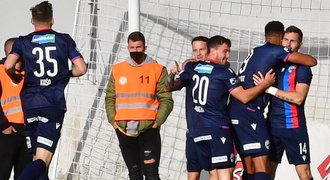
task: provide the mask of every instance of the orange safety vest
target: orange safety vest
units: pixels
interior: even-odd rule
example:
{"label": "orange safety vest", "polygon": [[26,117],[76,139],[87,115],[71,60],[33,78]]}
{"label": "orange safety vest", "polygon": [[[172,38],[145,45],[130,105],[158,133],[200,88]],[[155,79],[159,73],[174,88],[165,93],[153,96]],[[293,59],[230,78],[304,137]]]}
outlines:
{"label": "orange safety vest", "polygon": [[114,78],[115,84],[115,91],[116,99],[115,104],[116,110],[115,119],[116,121],[125,120],[155,120],[159,106],[159,102],[156,96],[156,91],[158,82],[162,72],[163,66],[155,62],[154,62],[140,66],[134,66],[130,65],[127,61],[124,61],[114,65],[112,69],[112,74]]}
{"label": "orange safety vest", "polygon": [[18,83],[19,84],[14,84],[11,79],[7,74],[6,72],[3,64],[0,64],[0,79],[2,91],[1,98],[1,103],[2,109],[9,122],[14,123],[20,124],[24,124],[24,115],[22,110],[22,106],[21,102],[20,93],[23,86],[23,80]]}

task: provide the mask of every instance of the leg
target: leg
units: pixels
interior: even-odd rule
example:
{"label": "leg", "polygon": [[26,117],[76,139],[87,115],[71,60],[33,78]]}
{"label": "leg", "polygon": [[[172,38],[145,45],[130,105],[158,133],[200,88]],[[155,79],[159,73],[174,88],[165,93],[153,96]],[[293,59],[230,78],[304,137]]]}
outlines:
{"label": "leg", "polygon": [[274,180],[275,178],[277,168],[278,164],[279,163],[274,162],[270,162],[271,177],[271,180]]}
{"label": "leg", "polygon": [[255,172],[254,176],[255,180],[266,180],[270,179],[270,163],[268,157],[268,155],[264,155],[262,156],[253,157],[252,159],[253,165],[255,168]]}
{"label": "leg", "polygon": [[18,179],[18,178],[27,164],[29,164],[32,160],[32,154],[30,153],[28,153],[27,149],[25,136],[18,134],[17,135],[18,141],[17,146],[18,144],[18,148],[16,152],[17,153],[17,157],[15,158],[14,165],[14,178],[15,180]]}
{"label": "leg", "polygon": [[143,150],[143,172],[145,176],[145,180],[160,180],[159,175],[159,165],[161,149],[161,140],[159,130],[158,128],[151,128],[144,133],[140,135],[139,143]]}
{"label": "leg", "polygon": [[212,170],[208,173],[210,173],[209,178],[209,180],[219,180],[218,172],[215,168],[214,170]]}
{"label": "leg", "polygon": [[298,175],[300,179],[301,180],[308,180],[312,179],[312,173],[311,175],[310,165],[308,164],[299,164],[301,165],[296,165],[295,168]]}
{"label": "leg", "polygon": [[13,146],[15,142],[12,141],[12,135],[8,135],[2,134],[1,130],[0,133],[0,153],[1,157],[0,166],[0,179],[9,179],[10,177],[11,172],[13,163],[13,156],[15,155],[13,150]]}
{"label": "leg", "polygon": [[[188,180],[199,180],[200,176],[200,172],[188,172]],[[210,175],[211,177],[211,174]]]}
{"label": "leg", "polygon": [[217,169],[218,179],[221,180],[232,180],[233,170],[233,168],[226,168],[224,169]]}
{"label": "leg", "polygon": [[123,158],[127,167],[129,172],[129,176],[130,180],[143,180],[143,176],[141,168],[140,157],[139,149],[140,149],[138,142],[138,137],[131,137],[127,136],[122,133],[117,129],[116,132],[119,142],[119,144]]}

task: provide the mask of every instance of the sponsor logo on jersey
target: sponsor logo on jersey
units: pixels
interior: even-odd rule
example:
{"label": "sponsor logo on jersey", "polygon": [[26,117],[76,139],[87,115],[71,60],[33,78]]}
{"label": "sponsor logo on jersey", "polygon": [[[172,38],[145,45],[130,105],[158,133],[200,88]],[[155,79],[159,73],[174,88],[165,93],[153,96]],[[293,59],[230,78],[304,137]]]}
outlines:
{"label": "sponsor logo on jersey", "polygon": [[239,124],[239,120],[237,119],[233,119],[231,120],[232,124]]}
{"label": "sponsor logo on jersey", "polygon": [[27,136],[26,139],[27,148],[32,148],[31,141],[31,140],[29,136]]}
{"label": "sponsor logo on jersey", "polygon": [[211,65],[205,64],[207,65],[199,64],[195,67],[195,68],[194,70],[199,73],[204,73],[211,74],[212,71],[214,67]]}
{"label": "sponsor logo on jersey", "polygon": [[46,34],[44,35],[34,35],[32,38],[32,42],[35,43],[42,44],[51,43],[55,43],[55,34]]}
{"label": "sponsor logo on jersey", "polygon": [[40,121],[44,123],[47,123],[49,120],[47,118],[39,116],[35,117],[33,117],[27,118],[27,122],[30,123],[34,122],[35,121]]}

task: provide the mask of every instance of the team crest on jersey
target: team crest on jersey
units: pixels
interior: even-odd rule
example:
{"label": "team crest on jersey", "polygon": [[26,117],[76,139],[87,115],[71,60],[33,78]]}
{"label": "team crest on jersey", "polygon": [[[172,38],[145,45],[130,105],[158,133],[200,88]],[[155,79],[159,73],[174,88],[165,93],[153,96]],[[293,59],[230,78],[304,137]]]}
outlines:
{"label": "team crest on jersey", "polygon": [[214,67],[211,65],[205,64],[207,65],[199,64],[194,68],[196,69],[193,69],[199,73],[204,73],[211,74],[212,71]]}
{"label": "team crest on jersey", "polygon": [[289,67],[288,70],[289,73],[293,72],[296,68],[296,66],[293,66],[293,65]]}
{"label": "team crest on jersey", "polygon": [[44,35],[34,35],[32,38],[32,42],[35,43],[42,44],[51,43],[55,43],[55,34],[46,34]]}
{"label": "team crest on jersey", "polygon": [[119,84],[122,85],[126,84],[127,82],[127,78],[124,76],[123,76],[119,78]]}
{"label": "team crest on jersey", "polygon": [[289,52],[289,49],[286,47],[282,48],[287,52]]}

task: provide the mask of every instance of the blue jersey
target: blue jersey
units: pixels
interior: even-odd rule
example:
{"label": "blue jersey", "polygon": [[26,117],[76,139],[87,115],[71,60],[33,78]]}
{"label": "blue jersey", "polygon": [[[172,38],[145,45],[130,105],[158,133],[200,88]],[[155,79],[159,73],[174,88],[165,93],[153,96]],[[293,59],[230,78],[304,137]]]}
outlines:
{"label": "blue jersey", "polygon": [[190,62],[185,66],[185,70],[181,73],[179,78],[183,84],[187,89],[187,96],[186,101],[189,114],[187,114],[187,121],[189,130],[200,128],[221,127],[229,125],[230,121],[228,113],[227,103],[229,95],[229,91],[241,85],[240,84],[237,79],[234,71],[226,66],[212,63],[208,62],[198,61],[200,62]]}
{"label": "blue jersey", "polygon": [[64,90],[69,80],[69,70],[68,59],[73,60],[77,58],[82,57],[76,48],[76,45],[72,38],[67,34],[58,33],[50,29],[44,29],[46,30],[36,31],[25,36],[20,36],[14,43],[11,54],[14,54],[19,57],[22,57],[24,62],[25,76],[24,86],[21,93],[23,110],[44,107],[57,107],[61,109],[66,109],[66,106],[64,94]]}
{"label": "blue jersey", "polygon": [[[290,54],[286,47],[274,45],[267,43],[255,48],[251,50],[251,51],[244,61],[239,70],[238,74],[238,78],[239,78],[244,89],[247,89],[255,86],[254,82],[252,78],[255,73],[261,72],[264,76],[272,67],[274,70],[284,63],[287,59]],[[263,109],[267,106],[269,99],[269,95],[263,93],[253,100],[248,103],[247,106],[253,109]],[[244,105],[233,97],[231,102],[234,109],[236,105]]]}
{"label": "blue jersey", "polygon": [[[281,128],[291,128],[306,127],[306,120],[304,110],[304,104],[298,105],[284,101],[276,97],[271,97],[271,103],[269,115],[270,121],[272,127]],[[276,85],[278,89],[286,91],[295,91],[297,83],[302,83],[310,85],[312,78],[312,73],[310,68],[302,65],[288,64],[278,72],[276,77],[277,81],[275,85]]]}

